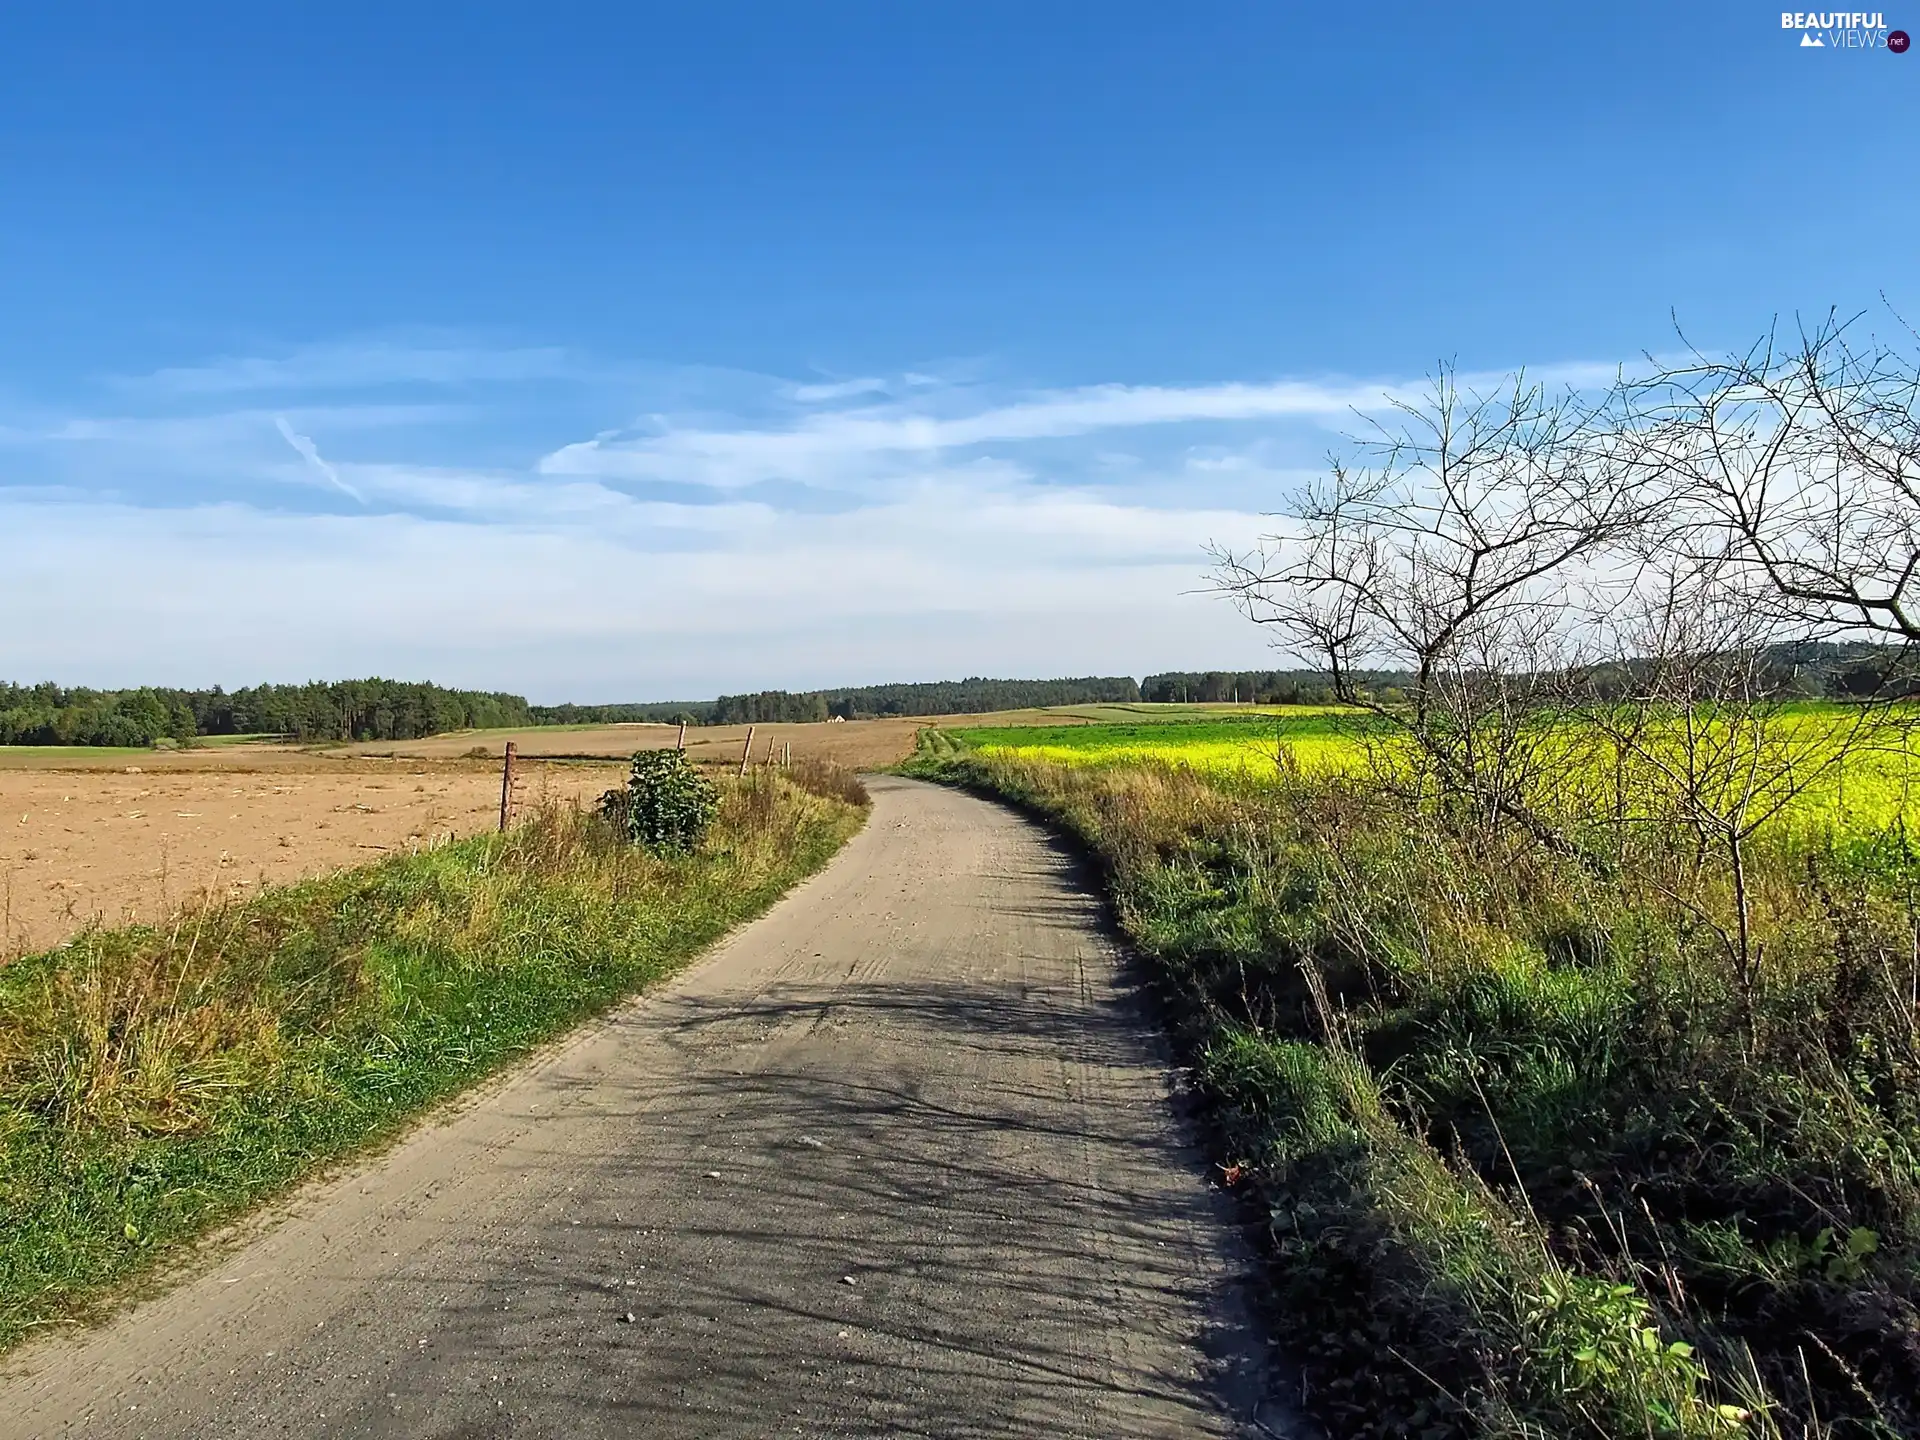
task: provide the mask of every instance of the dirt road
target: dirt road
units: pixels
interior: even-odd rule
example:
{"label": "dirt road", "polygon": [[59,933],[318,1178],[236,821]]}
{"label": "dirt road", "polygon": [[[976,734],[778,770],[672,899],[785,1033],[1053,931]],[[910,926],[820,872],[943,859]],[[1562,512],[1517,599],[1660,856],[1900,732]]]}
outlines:
{"label": "dirt road", "polygon": [[1125,1437],[1241,1434],[1263,1388],[1256,1340],[1236,1302],[1236,1254],[1223,1204],[1182,1135],[1171,1073],[1074,863],[1030,824],[984,801],[902,780],[879,780],[872,823],[826,871],[678,981],[565,1043],[373,1163],[318,1185],[174,1289],[92,1332],[40,1341],[10,1359],[0,1382],[0,1436],[379,1437],[884,1435]]}

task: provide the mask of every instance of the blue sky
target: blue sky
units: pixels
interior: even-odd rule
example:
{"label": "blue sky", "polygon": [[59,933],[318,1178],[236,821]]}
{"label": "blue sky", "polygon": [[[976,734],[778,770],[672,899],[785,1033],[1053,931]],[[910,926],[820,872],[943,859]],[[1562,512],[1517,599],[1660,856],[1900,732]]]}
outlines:
{"label": "blue sky", "polygon": [[1448,357],[1473,373],[1524,366],[1577,379],[1672,342],[1672,314],[1705,346],[1742,345],[1776,317],[1879,307],[1918,314],[1920,56],[1806,49],[1762,6],[968,5],[14,6],[0,22],[0,674],[83,683],[237,683],[380,672],[591,701],[986,673],[1041,675],[1263,664],[1263,636],[1203,591],[1204,542],[1247,543],[1363,410]]}

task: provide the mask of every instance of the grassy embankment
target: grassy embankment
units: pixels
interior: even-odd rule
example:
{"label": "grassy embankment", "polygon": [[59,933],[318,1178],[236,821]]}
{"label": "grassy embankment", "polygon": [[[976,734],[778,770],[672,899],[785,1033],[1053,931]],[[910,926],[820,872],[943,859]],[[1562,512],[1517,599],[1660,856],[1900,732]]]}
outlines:
{"label": "grassy embankment", "polygon": [[[1199,1077],[1216,1101],[1225,1178],[1257,1195],[1270,1219],[1273,1314],[1306,1366],[1309,1402],[1336,1436],[1920,1436],[1920,856],[1901,824],[1785,828],[1749,857],[1758,970],[1743,987],[1725,939],[1733,902],[1724,879],[1670,835],[1639,834],[1626,864],[1601,877],[1512,834],[1399,799],[1352,772],[1155,759],[1148,736],[1089,726],[1044,737],[988,731],[929,736],[913,769],[1016,799],[1080,836],[1103,864],[1122,923],[1159,970]],[[1182,736],[1162,728],[1162,757],[1181,755]],[[1310,717],[1298,740],[1324,739],[1325,717]],[[1195,731],[1193,747],[1236,741]]]}
{"label": "grassy embankment", "polygon": [[243,903],[184,911],[167,927],[85,932],[61,949],[0,967],[0,1347],[75,1316],[158,1259],[326,1164],[392,1136],[407,1119],[623,996],[664,977],[824,863],[861,823],[863,793],[846,776],[795,767],[810,792],[764,771],[727,787],[717,822],[694,854],[663,858],[616,842],[595,816],[550,808],[507,835],[480,837],[267,893]]}

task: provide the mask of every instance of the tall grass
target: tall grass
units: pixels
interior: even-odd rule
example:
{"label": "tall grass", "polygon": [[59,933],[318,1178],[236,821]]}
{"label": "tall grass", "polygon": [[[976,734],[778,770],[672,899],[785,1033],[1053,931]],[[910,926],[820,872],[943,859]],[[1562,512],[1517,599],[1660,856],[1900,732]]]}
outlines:
{"label": "tall grass", "polygon": [[425,1107],[632,991],[665,976],[825,862],[861,821],[860,797],[842,784],[831,799],[762,771],[726,788],[717,822],[695,853],[662,858],[620,843],[591,814],[545,807],[524,826],[225,904],[182,911],[167,926],[88,931],[63,948],[0,967],[0,1346],[82,1313],[113,1285],[323,1164],[378,1141]]}
{"label": "tall grass", "polygon": [[1255,1187],[1271,1218],[1275,1314],[1305,1362],[1309,1401],[1337,1436],[1920,1436],[1920,856],[1899,824],[1879,833],[1785,834],[1755,849],[1748,901],[1761,961],[1746,985],[1724,941],[1736,898],[1690,848],[1646,833],[1616,873],[1600,876],[1517,835],[1340,778],[1244,778],[1147,760],[1093,768],[1002,756],[924,755],[922,770],[1017,799],[1076,831],[1104,863],[1122,921],[1157,966],[1199,1074],[1216,1100],[1225,1178]]}

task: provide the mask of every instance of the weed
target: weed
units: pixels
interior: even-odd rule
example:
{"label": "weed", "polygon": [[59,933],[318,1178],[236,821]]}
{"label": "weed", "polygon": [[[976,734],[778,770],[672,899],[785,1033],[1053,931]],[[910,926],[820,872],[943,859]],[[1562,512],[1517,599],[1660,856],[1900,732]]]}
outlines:
{"label": "weed", "polygon": [[803,757],[782,768],[782,776],[789,782],[810,793],[862,808],[870,806],[872,798],[857,773],[847,767],[819,757]]}
{"label": "weed", "polygon": [[[1740,893],[1667,830],[1637,831],[1618,866],[1598,873],[1504,828],[1339,771],[1194,765],[1178,753],[1089,762],[1092,726],[1053,732],[1078,758],[1061,764],[1028,746],[920,754],[918,771],[1006,796],[1072,829],[1100,858],[1122,922],[1153,964],[1216,1113],[1220,1161],[1267,1201],[1276,1315],[1304,1364],[1311,1406],[1342,1436],[1920,1437],[1920,926],[1920,874],[1902,821],[1838,833],[1788,825],[1755,840]],[[1743,905],[1761,963],[1744,974],[1722,938]]]}
{"label": "weed", "polygon": [[0,1347],[50,1320],[83,1312],[119,1280],[328,1162],[389,1136],[412,1115],[633,990],[664,976],[822,864],[861,821],[859,811],[764,775],[719,789],[713,823],[700,844],[661,853],[620,843],[594,815],[545,806],[512,832],[466,840],[227,904],[184,911],[166,926],[85,931],[61,950],[22,958],[0,968]]}

